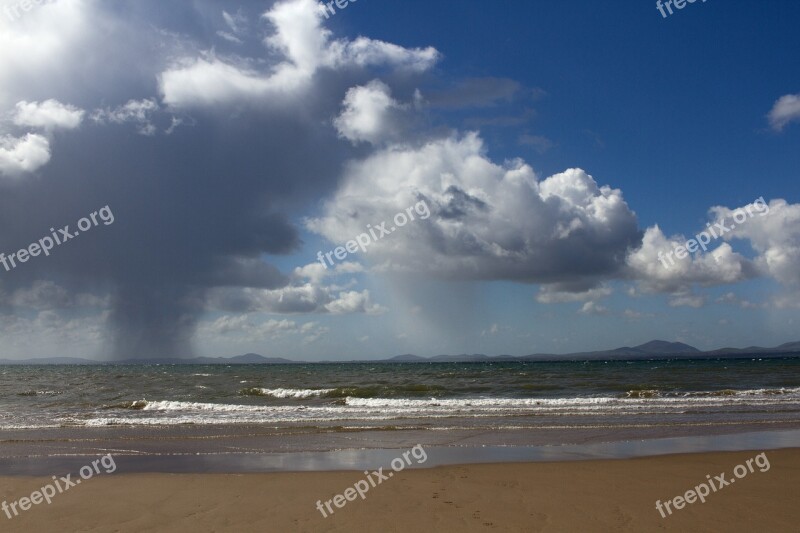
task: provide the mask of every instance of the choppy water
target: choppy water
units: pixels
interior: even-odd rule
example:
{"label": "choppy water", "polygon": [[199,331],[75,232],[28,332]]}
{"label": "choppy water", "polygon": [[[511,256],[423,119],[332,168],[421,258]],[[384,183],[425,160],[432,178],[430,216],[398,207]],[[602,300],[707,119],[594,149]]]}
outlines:
{"label": "choppy water", "polygon": [[226,424],[258,424],[312,427],[417,425],[433,429],[479,425],[485,427],[565,427],[609,424],[726,424],[800,421],[800,358],[735,360],[606,362],[389,364],[385,363],[310,364],[280,366],[258,365],[8,366],[0,366],[0,429],[129,425]]}

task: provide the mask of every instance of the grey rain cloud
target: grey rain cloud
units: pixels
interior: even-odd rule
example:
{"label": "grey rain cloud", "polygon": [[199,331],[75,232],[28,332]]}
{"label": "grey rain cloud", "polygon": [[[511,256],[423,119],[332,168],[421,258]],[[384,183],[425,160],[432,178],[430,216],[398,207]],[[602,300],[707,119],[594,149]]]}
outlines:
{"label": "grey rain cloud", "polygon": [[[289,286],[290,278],[259,257],[292,253],[302,245],[298,230],[288,216],[333,190],[348,147],[331,127],[319,127],[322,120],[335,114],[347,88],[370,79],[367,66],[381,63],[427,61],[431,51],[409,52],[390,44],[363,40],[336,55],[324,39],[316,44],[331,57],[310,65],[309,79],[296,81],[293,65],[302,72],[304,51],[265,45],[256,33],[247,41],[246,28],[258,27],[261,35],[282,33],[260,15],[270,6],[261,2],[245,2],[237,15],[223,16],[220,2],[202,1],[187,5],[149,0],[124,1],[107,4],[87,0],[42,7],[39,13],[31,13],[25,26],[11,31],[50,32],[61,45],[56,58],[63,68],[47,73],[52,62],[40,57],[21,67],[10,66],[9,51],[0,52],[0,74],[24,73],[12,82],[3,81],[3,106],[10,109],[18,101],[57,100],[69,111],[87,110],[87,118],[75,130],[50,134],[30,123],[0,124],[0,134],[14,139],[33,132],[49,142],[50,160],[35,171],[12,177],[0,174],[0,251],[15,251],[47,233],[48,228],[72,223],[98,205],[112,205],[117,222],[106,231],[87,233],[46,258],[2,275],[3,293],[8,296],[41,280],[52,280],[69,292],[90,291],[111,293],[110,350],[115,357],[189,356],[196,323],[206,307],[209,288],[271,290]],[[273,84],[263,93],[220,85],[224,97],[212,103],[192,100],[194,73],[179,69],[207,60],[215,68],[231,68],[260,87],[264,79]],[[235,56],[218,55],[208,60],[217,30],[231,29],[232,22],[244,44]],[[278,13],[284,34],[315,23],[313,10],[306,9],[305,18]],[[38,299],[50,294],[55,304],[69,297],[50,287],[39,287]],[[352,306],[340,298],[323,298],[328,304],[339,301],[334,310],[356,308],[360,299],[351,297]],[[211,79],[196,81],[209,91],[227,80],[211,72]],[[165,133],[181,115],[191,117],[191,123]],[[285,83],[296,83],[291,93],[271,97]],[[183,73],[166,88],[163,72]],[[271,70],[286,67],[288,82]],[[172,95],[173,106],[163,104]]]}

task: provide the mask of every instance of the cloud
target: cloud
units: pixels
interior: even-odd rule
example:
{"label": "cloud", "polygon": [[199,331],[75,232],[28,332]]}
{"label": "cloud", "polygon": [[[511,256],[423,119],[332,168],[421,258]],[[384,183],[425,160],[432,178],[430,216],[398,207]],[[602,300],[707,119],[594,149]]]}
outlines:
{"label": "cloud", "polygon": [[616,274],[624,267],[625,252],[639,239],[636,218],[623,199],[619,190],[597,184],[593,178],[580,169],[571,169],[540,181],[531,168],[519,159],[499,165],[487,159],[482,141],[476,133],[431,140],[419,146],[393,145],[377,150],[366,158],[348,165],[343,182],[334,197],[325,204],[322,216],[308,221],[307,228],[334,242],[344,242],[365,231],[367,225],[388,221],[387,228],[392,226],[394,215],[424,200],[432,213],[429,219],[410,223],[371,245],[364,254],[378,269],[421,273],[447,279],[510,280],[529,283],[548,283],[586,281],[591,285]]}
{"label": "cloud", "polygon": [[761,273],[768,275],[783,284],[793,286],[800,286],[800,204],[790,204],[784,199],[770,200],[768,212],[754,203],[734,210],[723,207],[711,208],[717,221],[731,221],[735,211],[753,212],[753,217],[748,216],[744,221],[722,237],[727,241],[733,241],[737,239],[747,240],[757,254],[755,262]]}
{"label": "cloud", "polygon": [[800,120],[800,94],[788,94],[783,96],[776,101],[768,115],[768,119],[773,130],[780,132],[789,124]]}
{"label": "cloud", "polygon": [[248,23],[248,19],[241,11],[231,14],[223,10],[222,15],[225,22],[228,27],[234,34],[239,35],[243,34]]}
{"label": "cloud", "polygon": [[670,297],[668,302],[671,307],[685,307],[700,308],[704,306],[706,302],[706,296],[688,293],[679,293]]}
{"label": "cloud", "polygon": [[[93,112],[91,116],[92,120],[99,123],[110,122],[116,124],[120,124],[131,123],[135,125],[138,133],[147,136],[154,135],[157,130],[151,120],[152,115],[159,110],[159,106],[155,99],[144,99],[142,100],[130,100],[126,104],[113,108],[98,109]],[[174,122],[170,130],[178,125]]]}
{"label": "cloud", "polygon": [[315,263],[295,269],[291,283],[285,287],[273,289],[261,289],[249,287],[241,288],[229,287],[212,289],[209,294],[208,310],[248,313],[260,312],[285,314],[306,313],[333,314],[364,314],[375,315],[384,313],[387,309],[372,302],[369,291],[338,290],[337,285],[325,285],[324,280],[328,278],[362,271],[360,265],[349,263],[339,264],[335,270],[326,270],[320,263]]}
{"label": "cloud", "polygon": [[239,38],[245,35],[248,22],[247,18],[240,10],[233,14],[223,11],[222,14],[222,18],[230,31],[218,31],[217,34],[224,39],[237,44],[243,44],[243,41]]}
{"label": "cloud", "polygon": [[72,299],[67,291],[62,287],[57,285],[51,281],[38,281],[27,289],[17,289],[10,300],[11,304],[17,307],[44,310],[60,309],[72,306]]}
{"label": "cloud", "polygon": [[324,279],[330,277],[342,274],[350,274],[361,273],[365,271],[364,267],[358,263],[350,262],[338,263],[334,268],[328,268],[320,263],[314,263],[296,268],[293,275],[297,279],[307,278],[311,283],[318,284]]}
{"label": "cloud", "polygon": [[67,129],[75,129],[81,124],[85,111],[71,105],[65,104],[53,99],[42,102],[33,102],[21,101],[16,104],[13,121],[16,125],[43,129],[50,131],[58,128]]}
{"label": "cloud", "polygon": [[70,317],[53,310],[43,310],[30,317],[11,314],[0,314],[0,333],[5,353],[17,353],[23,357],[30,357],[39,353],[32,354],[32,348],[39,350],[45,349],[63,356],[78,356],[85,357],[87,349],[91,349],[104,341],[107,328],[107,313],[85,317]]}
{"label": "cloud", "polygon": [[376,65],[388,65],[420,72],[428,69],[439,59],[439,54],[434,48],[408,49],[386,42],[360,37],[352,41],[345,39],[333,40],[331,31],[324,27],[321,22],[323,15],[316,1],[310,0],[292,0],[277,3],[262,16],[273,26],[274,32],[264,40],[265,48],[283,58],[266,68],[255,58],[230,57],[225,59],[216,57],[213,53],[206,53],[204,57],[183,57],[159,76],[159,86],[165,103],[174,107],[211,106],[234,103],[242,99],[274,103],[271,99],[290,100],[302,97],[311,85],[313,77],[320,69],[343,69]]}
{"label": "cloud", "polygon": [[[56,224],[69,224],[100,206],[111,205],[117,220],[112,229],[77,240],[44,261],[31,262],[4,277],[4,289],[9,296],[39,280],[55,281],[70,294],[110,295],[110,309],[102,324],[110,329],[102,352],[122,358],[191,355],[196,328],[209,309],[256,309],[292,313],[377,313],[384,310],[342,270],[341,277],[317,282],[282,273],[269,262],[298,251],[303,243],[295,221],[335,188],[343,164],[356,149],[339,139],[332,123],[348,90],[388,72],[393,83],[409,83],[434,64],[440,55],[434,48],[409,48],[368,38],[340,39],[321,24],[316,1],[300,0],[272,4],[264,17],[250,18],[249,27],[237,15],[221,16],[218,4],[210,0],[167,4],[154,0],[111,2],[64,0],[41,6],[14,25],[0,24],[0,110],[12,110],[20,102],[65,102],[95,118],[95,126],[74,128],[63,142],[65,151],[51,158],[51,139],[37,132],[0,133],[0,178],[15,177],[36,171],[36,179],[2,179],[0,214],[5,231],[0,234],[0,250],[16,250]],[[245,41],[232,56],[205,52],[219,44],[218,29]],[[254,103],[247,111],[216,108],[217,103]],[[247,31],[269,35],[264,42],[249,40]],[[194,127],[174,129],[181,121]]]}
{"label": "cloud", "polygon": [[398,128],[397,124],[396,111],[404,107],[391,97],[391,90],[386,84],[378,80],[373,80],[369,84],[352,88],[347,91],[343,104],[344,109],[338,117],[334,120],[334,124],[340,136],[349,140],[354,144],[361,142],[368,142],[374,144],[396,137]]}
{"label": "cloud", "polygon": [[181,67],[177,67],[165,72],[161,77],[160,84],[164,102],[174,106],[211,105],[232,101],[241,98],[261,98],[274,89],[274,84],[263,78],[255,71],[246,67],[228,64],[216,58],[194,60]]}
{"label": "cloud", "polygon": [[27,287],[17,289],[7,300],[7,304],[19,309],[50,310],[56,310],[80,307],[85,308],[106,308],[109,304],[108,299],[87,293],[73,293],[52,281],[48,280],[37,280]]}
{"label": "cloud", "polygon": [[563,283],[541,286],[536,298],[539,303],[549,304],[556,303],[583,302],[597,300],[609,296],[612,292],[611,288],[607,286],[595,287],[587,287],[586,285],[576,284]]}
{"label": "cloud", "polygon": [[644,318],[652,318],[656,315],[649,313],[644,313],[640,312],[630,309],[625,309],[622,315],[625,319],[632,320],[638,320]]}
{"label": "cloud", "polygon": [[238,44],[243,44],[243,41],[234,35],[230,33],[223,31],[217,31],[217,35],[230,42],[232,42]]}
{"label": "cloud", "polygon": [[[668,239],[657,225],[647,229],[641,246],[630,253],[627,260],[630,278],[638,281],[640,288],[645,292],[662,292],[677,295],[676,303],[697,306],[699,301],[695,296],[687,297],[692,285],[709,286],[730,284],[762,276],[770,277],[788,288],[800,288],[800,204],[790,204],[782,199],[775,199],[767,203],[760,198],[754,202],[734,209],[716,205],[709,210],[709,226],[714,227],[722,243],[718,245],[713,239],[710,246],[717,246],[706,253],[699,251],[694,256],[690,254],[682,259],[673,254],[674,264],[664,258],[678,246],[686,246],[687,239],[679,234]],[[733,245],[745,241],[756,254],[750,259],[734,251]]]}
{"label": "cloud", "polygon": [[645,292],[685,293],[693,284],[710,286],[734,283],[755,277],[759,274],[753,262],[735,252],[728,243],[723,243],[707,253],[694,256],[688,255],[681,259],[673,254],[674,264],[663,258],[677,247],[686,245],[687,239],[682,236],[666,237],[657,225],[646,230],[641,246],[630,253],[627,259],[630,277],[639,282],[640,288]]}
{"label": "cloud", "polygon": [[279,289],[227,288],[214,288],[209,293],[208,309],[246,313],[260,312],[284,314],[311,313],[349,314],[353,313],[380,314],[386,309],[371,302],[369,291],[351,291],[336,293],[330,289],[308,283]]}
{"label": "cloud", "polygon": [[329,332],[328,327],[321,327],[315,322],[299,323],[295,321],[286,319],[279,320],[271,319],[259,322],[252,318],[244,315],[233,316],[229,315],[224,315],[211,322],[204,322],[199,329],[199,335],[217,340],[223,339],[227,342],[237,342],[242,343],[281,339],[288,336],[305,336],[304,342],[313,342]]}
{"label": "cloud", "polygon": [[339,314],[362,313],[373,315],[383,314],[386,310],[384,307],[370,303],[370,295],[368,289],[360,292],[354,291],[340,292],[335,300],[325,304],[324,308],[332,314]]}
{"label": "cloud", "polygon": [[16,103],[11,122],[16,126],[43,130],[47,136],[37,133],[28,133],[21,137],[17,137],[0,132],[0,176],[18,177],[26,173],[34,172],[46,165],[51,160],[50,135],[55,129],[75,129],[79,127],[86,112],[74,106],[62,103],[55,99],[50,99],[42,102],[22,100]]}
{"label": "cloud", "polygon": [[728,292],[715,300],[717,304],[718,303],[733,305],[739,306],[744,309],[764,307],[763,304],[756,304],[747,300],[740,298],[732,292]]}
{"label": "cloud", "polygon": [[605,307],[594,302],[590,301],[585,303],[579,311],[579,313],[583,314],[592,315],[596,315],[601,316],[610,314],[610,311]]}
{"label": "cloud", "polygon": [[7,135],[0,135],[0,175],[15,177],[28,172],[33,172],[47,164],[51,157],[49,140],[40,134],[29,133],[22,137],[17,138]]}
{"label": "cloud", "polygon": [[[338,38],[322,24],[318,4],[310,0],[274,2],[261,17],[254,2],[233,15],[211,0],[187,2],[62,0],[42,7],[12,26],[0,21],[0,110],[14,112],[16,102],[24,103],[18,125],[31,129],[0,133],[0,175],[5,178],[37,171],[36,179],[2,180],[0,250],[17,250],[55,224],[68,224],[101,205],[112,205],[118,222],[108,231],[81,238],[43,261],[31,262],[3,277],[4,301],[0,319],[15,332],[58,324],[75,332],[107,327],[108,352],[120,357],[189,355],[197,326],[205,328],[206,316],[249,314],[247,329],[265,337],[285,331],[284,317],[256,318],[253,313],[289,314],[301,331],[299,315],[376,314],[387,311],[362,284],[361,272],[404,272],[447,280],[503,280],[542,285],[536,297],[541,302],[575,301],[595,311],[603,308],[596,301],[610,293],[608,280],[636,280],[642,287],[677,295],[693,284],[731,283],[765,273],[790,283],[797,277],[792,228],[769,228],[782,237],[756,234],[761,220],[739,235],[757,251],[752,261],[734,252],[735,239],[667,274],[650,253],[672,243],[657,228],[648,230],[653,242],[644,243],[635,216],[610,176],[593,177],[580,168],[540,177],[522,160],[491,160],[480,134],[433,130],[410,136],[402,120],[424,115],[412,90],[438,75],[431,71],[441,54],[424,43],[402,46],[366,37]],[[424,201],[432,216],[414,221],[377,242],[363,254],[364,266],[352,262],[327,269],[316,263],[283,273],[272,264],[299,264],[281,257],[303,250],[298,221],[310,216],[308,228],[339,244],[377,224]],[[509,79],[455,82],[433,109],[479,108],[479,114],[498,114],[497,105],[526,100],[528,91]],[[67,315],[89,305],[101,309],[92,325],[70,326]],[[531,120],[533,110],[484,119],[500,124]],[[51,159],[52,129],[73,126]],[[85,109],[97,124],[87,128],[75,115]],[[295,333],[310,340],[322,329]],[[789,205],[784,222],[797,225]],[[12,321],[7,309],[29,318]]]}
{"label": "cloud", "polygon": [[[70,72],[79,73],[83,68],[73,63],[77,56],[98,32],[91,19],[96,12],[90,0],[61,0],[46,3],[28,12],[20,20],[8,21],[5,15],[0,16],[0,80],[0,109],[4,109],[23,99],[37,100],[62,88],[63,77],[69,78]],[[30,85],[35,85],[37,90],[29,91]],[[31,92],[36,95],[31,99]]]}

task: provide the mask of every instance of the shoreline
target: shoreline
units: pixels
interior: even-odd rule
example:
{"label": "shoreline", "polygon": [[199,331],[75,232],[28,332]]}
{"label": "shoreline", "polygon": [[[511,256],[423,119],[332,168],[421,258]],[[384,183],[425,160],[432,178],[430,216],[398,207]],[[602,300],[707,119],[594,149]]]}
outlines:
{"label": "shoreline", "polygon": [[[192,450],[186,447],[187,440],[178,439],[158,452],[145,453],[135,452],[136,441],[129,442],[127,448],[96,447],[90,450],[81,443],[73,443],[71,449],[58,452],[51,442],[49,455],[0,457],[0,472],[7,476],[24,476],[47,475],[61,471],[75,471],[89,458],[111,453],[123,471],[128,473],[235,474],[282,472],[326,472],[364,469],[387,463],[400,451],[421,443],[427,452],[428,459],[425,465],[416,465],[411,468],[426,468],[488,464],[569,462],[613,459],[618,460],[664,456],[685,453],[711,453],[800,448],[800,429],[720,434],[594,442],[578,444],[512,445],[451,444],[445,446],[416,441],[413,435],[396,432],[393,440],[383,443],[384,447],[354,447],[313,451],[274,452],[246,451],[216,446],[213,450],[203,451]],[[3,440],[0,450],[8,445]]]}
{"label": "shoreline", "polygon": [[[800,471],[800,448],[765,451],[770,465],[766,471],[757,469],[734,484],[715,491],[703,503],[695,502],[662,517],[655,503],[670,501],[706,481],[708,475],[730,472],[763,451],[696,453],[612,460],[457,465],[405,470],[370,489],[364,499],[354,498],[325,519],[315,505],[330,501],[366,476],[358,470],[327,472],[284,472],[237,474],[126,474],[121,464],[114,474],[101,475],[54,498],[51,505],[40,504],[10,520],[0,514],[4,531],[43,531],[57,521],[64,530],[113,530],[123,532],[158,530],[181,531],[334,531],[367,532],[378,528],[402,532],[423,527],[439,531],[683,531],[692,530],[731,531],[796,531],[800,510],[795,504],[794,491]],[[50,482],[50,477],[0,477],[0,500],[14,502]]]}

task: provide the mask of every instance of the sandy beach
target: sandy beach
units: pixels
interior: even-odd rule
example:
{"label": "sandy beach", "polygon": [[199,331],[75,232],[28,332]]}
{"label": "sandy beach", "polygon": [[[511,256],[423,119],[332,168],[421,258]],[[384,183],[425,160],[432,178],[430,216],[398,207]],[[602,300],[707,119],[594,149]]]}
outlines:
{"label": "sandy beach", "polygon": [[[100,475],[53,498],[52,504],[41,503],[11,519],[1,514],[2,531],[52,531],[56,526],[63,531],[193,531],[346,531],[350,532],[431,530],[448,532],[473,531],[798,531],[800,516],[797,500],[797,481],[800,476],[800,449],[766,451],[770,469],[763,472],[757,467],[734,483],[712,492],[703,503],[696,501],[662,518],[655,506],[656,500],[670,500],[724,472],[729,481],[735,468],[762,452],[703,453],[627,459],[539,463],[477,464],[402,471],[368,491],[364,500],[357,497],[325,519],[315,506],[318,500],[327,501],[365,477],[362,472],[316,472],[252,474],[124,474]],[[11,503],[52,481],[47,477],[0,477],[0,498]]]}

